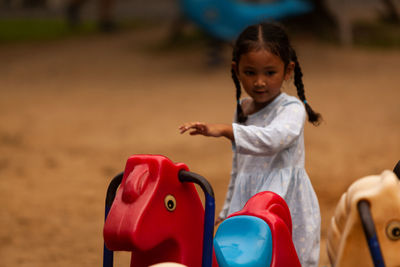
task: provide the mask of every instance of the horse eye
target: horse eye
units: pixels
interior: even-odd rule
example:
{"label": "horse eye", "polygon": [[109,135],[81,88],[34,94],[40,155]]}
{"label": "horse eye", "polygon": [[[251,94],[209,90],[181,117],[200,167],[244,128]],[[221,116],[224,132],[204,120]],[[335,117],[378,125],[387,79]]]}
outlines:
{"label": "horse eye", "polygon": [[172,195],[167,195],[164,200],[164,203],[167,210],[171,212],[175,210],[176,208],[176,200],[174,196]]}
{"label": "horse eye", "polygon": [[386,229],[386,233],[389,239],[396,241],[400,239],[400,222],[398,221],[393,221],[389,223]]}

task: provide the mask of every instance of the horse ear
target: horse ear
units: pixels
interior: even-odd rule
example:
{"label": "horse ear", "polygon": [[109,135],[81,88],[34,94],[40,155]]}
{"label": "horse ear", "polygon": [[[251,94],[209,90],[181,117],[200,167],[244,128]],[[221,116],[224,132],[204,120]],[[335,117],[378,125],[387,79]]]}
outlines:
{"label": "horse ear", "polygon": [[400,180],[400,162],[399,160],[393,171],[397,176]]}
{"label": "horse ear", "polygon": [[145,164],[139,164],[134,167],[131,173],[127,177],[123,186],[122,200],[127,203],[131,203],[135,201],[143,192],[145,190],[148,183],[149,178],[150,174],[149,169],[149,165]]}

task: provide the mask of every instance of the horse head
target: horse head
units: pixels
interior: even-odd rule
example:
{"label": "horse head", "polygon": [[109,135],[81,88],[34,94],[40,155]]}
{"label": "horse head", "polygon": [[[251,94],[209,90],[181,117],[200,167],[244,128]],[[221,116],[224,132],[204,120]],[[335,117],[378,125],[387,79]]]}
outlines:
{"label": "horse head", "polygon": [[165,157],[152,155],[136,155],[128,159],[121,184],[118,190],[104,226],[103,234],[106,246],[111,250],[121,250],[132,251],[131,266],[148,266],[156,263],[169,261],[181,263],[191,266],[201,265],[201,258],[204,209],[195,187],[192,183],[181,183],[178,178],[179,171],[189,169],[183,163],[175,164]]}
{"label": "horse head", "polygon": [[[327,244],[328,254],[332,265],[337,266],[374,266],[375,261],[385,261],[386,266],[400,266],[400,256],[399,252],[400,244],[400,185],[398,177],[392,171],[384,171],[380,175],[368,176],[354,182],[341,197],[336,209],[329,228]],[[366,240],[367,229],[365,227],[365,220],[369,220],[370,230],[374,232],[370,239]],[[365,209],[370,219],[365,219],[364,213]],[[374,244],[374,252],[369,248],[369,244]],[[365,257],[371,252],[371,257]]]}

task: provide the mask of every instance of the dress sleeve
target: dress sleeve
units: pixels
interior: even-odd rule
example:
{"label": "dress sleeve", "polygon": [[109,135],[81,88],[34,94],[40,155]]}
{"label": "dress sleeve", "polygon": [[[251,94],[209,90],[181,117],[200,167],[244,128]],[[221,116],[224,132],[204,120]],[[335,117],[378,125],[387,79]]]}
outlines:
{"label": "dress sleeve", "polygon": [[291,102],[280,107],[275,118],[266,126],[262,127],[251,125],[248,126],[235,123],[233,123],[233,131],[236,148],[238,153],[256,155],[272,155],[286,148],[295,140],[300,136],[303,130],[305,119],[305,110],[301,103],[295,102]]}

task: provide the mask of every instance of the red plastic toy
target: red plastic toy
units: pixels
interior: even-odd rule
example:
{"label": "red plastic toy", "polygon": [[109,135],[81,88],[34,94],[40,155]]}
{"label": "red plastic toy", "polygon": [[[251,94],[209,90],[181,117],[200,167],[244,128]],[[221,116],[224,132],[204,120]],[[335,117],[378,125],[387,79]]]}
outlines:
{"label": "red plastic toy", "polygon": [[301,267],[292,239],[292,225],[290,211],[284,199],[275,193],[268,191],[264,191],[255,195],[249,200],[241,211],[232,214],[227,218],[243,215],[255,216],[265,221],[271,229],[273,250],[271,263],[270,267],[280,267],[284,266],[297,267]]}
{"label": "red plastic toy", "polygon": [[[111,250],[117,250],[132,251],[131,266],[140,267],[146,267],[153,264],[164,262],[177,262],[192,267],[201,266],[202,260],[203,226],[204,209],[195,187],[192,183],[183,183],[178,180],[178,171],[183,170],[188,170],[187,166],[181,163],[175,164],[166,157],[151,155],[137,155],[129,158],[126,165],[121,184],[106,220],[103,233],[106,247]],[[213,266],[217,266],[214,256]]]}

